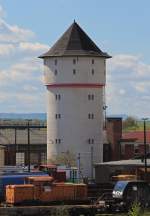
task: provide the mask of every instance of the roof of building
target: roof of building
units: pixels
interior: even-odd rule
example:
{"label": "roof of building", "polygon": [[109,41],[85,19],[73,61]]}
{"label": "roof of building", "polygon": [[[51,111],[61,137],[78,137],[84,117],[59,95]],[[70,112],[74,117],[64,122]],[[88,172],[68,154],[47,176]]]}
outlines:
{"label": "roof of building", "polygon": [[[45,144],[47,143],[46,138],[47,130],[42,128],[40,129],[30,129],[30,142],[31,146],[32,144],[36,145],[41,144]],[[1,129],[0,134],[0,146],[3,145],[8,145],[15,144],[15,129]],[[27,129],[23,130],[17,130],[16,137],[16,143],[17,145],[26,144],[28,143],[28,133]]]}
{"label": "roof of building", "polygon": [[60,38],[52,47],[49,51],[40,56],[40,58],[50,57],[73,56],[90,56],[97,57],[112,58],[108,54],[100,50],[99,48],[89,37],[75,21],[73,23]]}
{"label": "roof of building", "polygon": [[[122,138],[123,140],[128,139],[134,139],[138,142],[139,142],[143,143],[144,141],[144,132],[142,131],[131,131],[129,132],[125,132],[122,134]],[[146,131],[146,138],[147,142],[149,142],[150,144],[150,131]]]}
{"label": "roof of building", "polygon": [[[141,159],[131,159],[129,160],[124,160],[116,161],[112,161],[100,163],[96,163],[95,166],[139,166],[143,167],[144,165],[144,160],[143,163]],[[150,159],[147,159],[147,164],[150,168]]]}

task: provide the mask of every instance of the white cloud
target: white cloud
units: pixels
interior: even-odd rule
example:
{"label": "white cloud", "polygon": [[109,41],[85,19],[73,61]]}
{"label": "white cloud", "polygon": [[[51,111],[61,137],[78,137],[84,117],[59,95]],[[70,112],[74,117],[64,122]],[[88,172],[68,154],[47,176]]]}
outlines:
{"label": "white cloud", "polygon": [[29,92],[34,92],[38,91],[38,88],[36,86],[30,85],[24,85],[23,88],[24,91]]}
{"label": "white cloud", "polygon": [[1,42],[5,43],[3,42],[12,43],[16,43],[24,41],[28,41],[30,39],[34,37],[34,33],[30,30],[26,29],[16,26],[17,25],[12,26],[7,23],[2,19],[0,19],[0,42],[3,43]]}
{"label": "white cloud", "polygon": [[135,89],[141,93],[146,93],[147,92],[148,93],[150,89],[150,80],[146,81],[143,81],[135,83]]}
{"label": "white cloud", "polygon": [[111,69],[111,71],[116,71],[114,70],[121,68],[122,70],[122,68],[126,69],[130,68],[135,69],[137,66],[138,61],[139,63],[139,56],[136,56],[124,54],[118,54],[120,55],[112,56],[114,57],[109,60],[108,69]]}
{"label": "white cloud", "polygon": [[20,42],[19,48],[21,51],[32,52],[39,52],[39,53],[44,51],[50,48],[48,47],[50,46],[48,46],[44,44],[36,43],[22,42],[21,44]]}
{"label": "white cloud", "polygon": [[124,89],[120,89],[119,92],[120,95],[125,95],[126,91]]}
{"label": "white cloud", "polygon": [[[42,44],[36,41],[35,33],[30,30],[16,25],[10,25],[5,19],[5,13],[2,7],[0,5],[0,55],[1,59],[0,66],[0,112],[38,112],[45,111],[46,106],[45,99],[45,90],[41,80],[43,69],[43,64],[41,60],[37,58],[42,53],[48,50],[50,48],[46,44]],[[31,41],[34,39],[34,42]]]}
{"label": "white cloud", "polygon": [[15,46],[12,44],[0,44],[0,55],[1,57],[8,56],[15,52]]}
{"label": "white cloud", "polygon": [[117,114],[123,113],[133,115],[137,115],[143,116],[150,113],[149,108],[148,110],[149,104],[147,104],[149,100],[148,92],[149,93],[150,91],[150,65],[147,64],[142,61],[140,56],[137,56],[120,54],[115,56],[109,61],[108,62],[108,71],[106,92],[107,98],[107,102],[109,109],[109,113],[113,113]]}
{"label": "white cloud", "polygon": [[[26,80],[30,81],[28,82],[35,81],[36,83],[37,79],[39,81],[41,76],[42,70],[42,66],[39,61],[40,60],[34,60],[30,59],[29,61],[23,61],[10,66],[11,67],[0,71],[0,81],[1,83],[6,85],[8,82],[8,86],[11,81],[11,83],[13,82],[17,84],[18,82],[22,82]],[[42,85],[42,82],[41,83]]]}

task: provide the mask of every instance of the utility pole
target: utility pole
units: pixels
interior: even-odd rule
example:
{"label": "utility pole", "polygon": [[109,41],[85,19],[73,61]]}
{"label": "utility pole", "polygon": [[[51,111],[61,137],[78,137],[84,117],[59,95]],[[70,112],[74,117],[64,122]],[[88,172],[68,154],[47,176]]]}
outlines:
{"label": "utility pole", "polygon": [[93,153],[94,149],[93,148],[93,144],[91,147],[91,178],[93,181]]}
{"label": "utility pole", "polygon": [[144,160],[145,174],[145,181],[147,181],[147,149],[146,146],[147,148],[146,143],[147,145],[146,138],[146,121],[149,119],[147,118],[143,118],[142,121],[143,119],[144,127]]}
{"label": "utility pole", "polygon": [[16,157],[17,153],[16,155],[17,151],[17,128],[15,126],[15,141],[14,139],[15,147],[15,165],[16,163]]}
{"label": "utility pole", "polygon": [[105,105],[103,106],[104,116],[104,122],[103,127],[105,131],[106,129],[106,109],[109,107]]}
{"label": "utility pole", "polygon": [[31,164],[30,159],[30,120],[28,120],[27,124],[28,138],[28,171],[29,173],[31,169],[30,168]]}
{"label": "utility pole", "polygon": [[78,159],[77,157],[78,161],[78,175],[79,181],[80,183],[80,179],[81,175],[80,177],[81,173],[81,166],[80,162],[81,156],[80,158],[80,153],[78,153]]}

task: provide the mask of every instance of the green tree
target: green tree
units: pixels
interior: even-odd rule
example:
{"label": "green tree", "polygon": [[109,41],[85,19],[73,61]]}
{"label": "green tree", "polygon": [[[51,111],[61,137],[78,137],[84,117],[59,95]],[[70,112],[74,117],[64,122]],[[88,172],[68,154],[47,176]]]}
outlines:
{"label": "green tree", "polygon": [[129,211],[128,216],[144,216],[141,208],[139,203],[138,202],[134,202],[132,205],[130,210]]}
{"label": "green tree", "polygon": [[53,158],[48,161],[51,163],[56,164],[60,164],[65,165],[69,167],[74,166],[76,166],[76,158],[74,154],[69,151],[65,151],[67,152],[64,152],[58,155],[53,157]]}
{"label": "green tree", "polygon": [[135,128],[139,128],[138,127],[137,119],[133,117],[130,116],[126,118],[123,122],[123,129],[132,128],[130,127],[137,129]]}

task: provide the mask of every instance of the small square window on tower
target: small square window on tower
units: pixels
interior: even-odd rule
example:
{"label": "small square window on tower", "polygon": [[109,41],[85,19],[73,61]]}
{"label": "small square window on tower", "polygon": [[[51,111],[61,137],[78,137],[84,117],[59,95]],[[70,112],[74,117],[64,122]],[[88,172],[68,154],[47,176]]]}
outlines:
{"label": "small square window on tower", "polygon": [[88,100],[94,100],[94,94],[88,94]]}
{"label": "small square window on tower", "polygon": [[88,140],[88,144],[94,144],[94,139],[93,138],[89,138]]}
{"label": "small square window on tower", "polygon": [[92,64],[94,64],[94,59],[92,59]]}
{"label": "small square window on tower", "polygon": [[57,65],[57,59],[55,59],[54,64]]}
{"label": "small square window on tower", "polygon": [[73,59],[73,64],[76,64],[76,59]]}
{"label": "small square window on tower", "polygon": [[61,119],[61,114],[55,114],[55,118],[57,119]]}
{"label": "small square window on tower", "polygon": [[94,100],[94,94],[91,95],[91,100]]}
{"label": "small square window on tower", "polygon": [[56,94],[55,97],[56,100],[60,100],[61,99],[61,95],[60,94]]}
{"label": "small square window on tower", "polygon": [[94,114],[93,113],[89,113],[88,115],[88,119],[94,119]]}
{"label": "small square window on tower", "polygon": [[76,73],[76,70],[74,68],[73,70],[73,75],[77,74]]}
{"label": "small square window on tower", "polygon": [[56,76],[58,72],[56,69],[54,73]]}
{"label": "small square window on tower", "polygon": [[95,72],[93,68],[91,72],[92,74],[93,75],[94,75],[94,71]]}
{"label": "small square window on tower", "polygon": [[61,139],[55,139],[55,143],[58,144],[60,144],[61,143]]}

